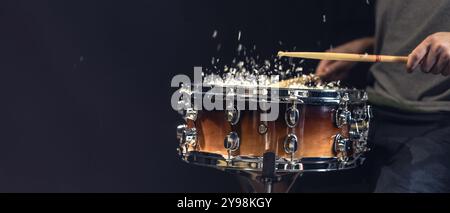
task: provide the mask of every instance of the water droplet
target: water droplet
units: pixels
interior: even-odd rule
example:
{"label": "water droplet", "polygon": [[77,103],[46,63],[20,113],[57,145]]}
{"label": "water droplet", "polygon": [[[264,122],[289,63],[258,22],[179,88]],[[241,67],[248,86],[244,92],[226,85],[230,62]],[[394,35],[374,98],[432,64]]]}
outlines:
{"label": "water droplet", "polygon": [[223,45],[219,44],[218,44],[216,48],[217,51],[220,51],[221,50],[221,46]]}
{"label": "water droplet", "polygon": [[218,34],[218,31],[216,30],[215,29],[212,35],[212,38],[216,38]]}
{"label": "water droplet", "polygon": [[241,52],[243,48],[243,45],[241,44],[239,44],[237,50],[239,52]]}

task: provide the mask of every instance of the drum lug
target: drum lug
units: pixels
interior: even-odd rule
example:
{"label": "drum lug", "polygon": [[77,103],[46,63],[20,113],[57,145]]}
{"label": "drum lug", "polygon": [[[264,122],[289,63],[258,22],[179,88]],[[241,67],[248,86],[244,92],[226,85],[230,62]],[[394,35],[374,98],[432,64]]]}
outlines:
{"label": "drum lug", "polygon": [[182,124],[182,125],[177,126],[177,138],[180,142],[181,143],[184,136],[185,130],[187,129],[187,125],[186,124]]}
{"label": "drum lug", "polygon": [[333,124],[334,122],[335,127],[340,128],[344,125],[348,124],[352,117],[350,111],[346,109],[344,109],[338,108],[334,113],[333,120]]}
{"label": "drum lug", "polygon": [[349,109],[348,104],[350,99],[348,93],[343,94],[345,95],[341,99],[339,107],[337,110],[335,110],[333,117],[333,121],[334,125],[338,128],[340,128],[344,125],[348,124],[352,119],[352,114],[350,110]]}
{"label": "drum lug", "polygon": [[353,143],[350,139],[346,138],[344,138],[341,134],[337,134],[334,138],[334,150],[335,152],[338,156],[341,161],[344,161],[350,157],[350,154],[353,150]]}
{"label": "drum lug", "polygon": [[185,119],[187,109],[191,108],[191,95],[192,93],[190,87],[191,86],[181,85],[181,87],[178,91],[181,97],[180,98],[178,101],[177,106],[178,104],[178,108],[177,110],[180,115]]}
{"label": "drum lug", "polygon": [[226,111],[226,119],[232,126],[233,124],[233,126],[238,124],[240,119],[240,111],[238,110],[233,107],[233,109],[227,110]]}
{"label": "drum lug", "polygon": [[240,146],[240,139],[237,133],[236,132],[232,132],[226,136],[224,140],[224,146],[226,150],[231,151],[236,151]]}
{"label": "drum lug", "polygon": [[297,136],[293,134],[289,134],[286,138],[284,142],[284,151],[288,154],[294,154],[298,149],[298,141]]}
{"label": "drum lug", "polygon": [[177,129],[177,136],[180,141],[180,144],[183,145],[195,146],[197,141],[197,132],[196,128],[187,128],[186,125],[179,125]]}
{"label": "drum lug", "polygon": [[177,149],[178,155],[182,157],[186,154],[187,150],[187,149],[186,145],[181,141],[183,141],[184,133],[187,127],[187,125],[186,124],[182,124],[177,126],[177,133],[176,131],[177,138],[179,142],[179,147]]}
{"label": "drum lug", "polygon": [[298,109],[296,108],[295,103],[292,107],[288,108],[285,114],[285,121],[288,127],[292,128],[296,127],[299,121],[300,117],[300,113]]}
{"label": "drum lug", "polygon": [[283,145],[284,151],[288,154],[290,154],[290,162],[292,163],[294,160],[294,154],[297,152],[299,144],[298,143],[298,139],[296,135],[294,134],[289,134],[286,138]]}
{"label": "drum lug", "polygon": [[186,111],[185,116],[185,120],[190,120],[195,122],[197,120],[197,116],[198,114],[197,110],[196,110],[192,108],[188,108]]}
{"label": "drum lug", "polygon": [[179,141],[179,147],[177,148],[179,155],[183,156],[183,155],[187,153],[189,149],[189,147],[194,147],[196,146],[197,138],[197,132],[196,128],[188,128],[186,124],[182,124],[182,125],[177,126],[177,138]]}

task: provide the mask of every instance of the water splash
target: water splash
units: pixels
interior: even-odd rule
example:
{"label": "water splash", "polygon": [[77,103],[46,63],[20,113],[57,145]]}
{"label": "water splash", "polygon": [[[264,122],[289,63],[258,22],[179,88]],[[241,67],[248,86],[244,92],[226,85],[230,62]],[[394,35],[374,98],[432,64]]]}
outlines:
{"label": "water splash", "polygon": [[[289,87],[303,88],[307,87],[326,88],[327,84],[323,86],[317,78],[310,75],[305,75],[303,65],[306,61],[289,58],[280,58],[275,55],[273,55],[267,58],[261,58],[257,51],[257,46],[253,45],[248,48],[239,42],[236,48],[236,57],[232,59],[230,63],[228,63],[218,57],[212,57],[210,66],[206,67],[202,75],[204,78],[204,84],[209,85],[236,86],[273,86],[280,81],[289,82],[289,79],[295,79]],[[242,37],[242,32],[238,31],[238,42]],[[213,37],[217,36],[218,32],[214,30]],[[279,46],[283,46],[283,41],[278,41]],[[221,46],[219,43],[217,49],[219,51]],[[295,52],[296,47],[292,48]],[[313,83],[312,79],[316,79]],[[331,84],[327,86],[334,86]],[[304,79],[310,79],[309,81]]]}

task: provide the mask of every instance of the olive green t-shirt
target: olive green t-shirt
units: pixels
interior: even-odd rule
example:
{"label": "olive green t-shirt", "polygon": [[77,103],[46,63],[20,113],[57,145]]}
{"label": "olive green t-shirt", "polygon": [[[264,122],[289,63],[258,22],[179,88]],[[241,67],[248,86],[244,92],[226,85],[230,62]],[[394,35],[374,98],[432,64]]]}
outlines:
{"label": "olive green t-shirt", "polygon": [[[378,0],[376,7],[376,19],[375,52],[378,54],[406,56],[419,44],[428,36],[437,32],[450,32],[450,0]],[[404,110],[413,111],[435,112],[450,111],[450,77],[445,77],[441,75],[426,74],[417,69],[412,74],[408,74],[404,64],[382,63],[378,63],[373,66],[370,71],[370,78],[373,84],[367,87],[370,100],[373,104],[388,106]]]}

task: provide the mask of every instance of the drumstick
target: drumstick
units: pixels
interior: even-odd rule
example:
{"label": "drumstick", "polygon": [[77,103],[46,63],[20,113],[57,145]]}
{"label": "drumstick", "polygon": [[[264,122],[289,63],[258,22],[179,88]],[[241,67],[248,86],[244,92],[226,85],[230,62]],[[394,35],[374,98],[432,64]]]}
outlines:
{"label": "drumstick", "polygon": [[344,61],[367,62],[381,62],[402,63],[407,63],[409,57],[403,56],[395,56],[379,55],[357,54],[338,53],[324,52],[281,52],[281,51],[277,53],[279,57],[286,57],[303,58],[308,59],[329,60]]}

